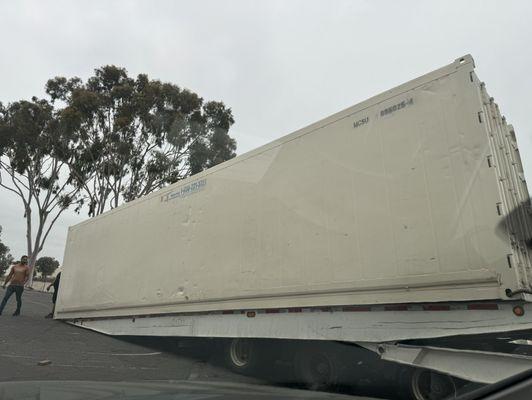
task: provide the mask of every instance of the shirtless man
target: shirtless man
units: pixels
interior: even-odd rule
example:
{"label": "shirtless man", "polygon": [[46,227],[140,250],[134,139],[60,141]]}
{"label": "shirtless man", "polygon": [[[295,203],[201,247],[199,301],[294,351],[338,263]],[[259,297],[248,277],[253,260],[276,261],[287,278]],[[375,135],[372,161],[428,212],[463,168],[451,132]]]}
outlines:
{"label": "shirtless man", "polygon": [[10,282],[10,284],[7,289],[4,297],[0,305],[0,316],[9,298],[10,298],[14,292],[16,296],[17,307],[13,316],[19,316],[22,303],[21,297],[24,290],[24,286],[30,277],[30,271],[27,264],[28,260],[28,256],[22,256],[20,262],[16,264],[12,267],[10,272],[4,281],[3,288]]}

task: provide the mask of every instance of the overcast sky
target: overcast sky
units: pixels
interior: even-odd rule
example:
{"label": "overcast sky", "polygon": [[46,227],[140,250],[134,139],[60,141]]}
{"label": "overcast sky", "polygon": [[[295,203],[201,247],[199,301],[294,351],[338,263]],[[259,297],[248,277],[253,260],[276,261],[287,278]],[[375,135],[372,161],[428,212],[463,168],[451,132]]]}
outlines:
{"label": "overcast sky", "polygon": [[[449,63],[468,52],[475,58],[478,75],[516,130],[527,177],[532,180],[532,50],[532,2],[528,1],[291,1],[16,1],[0,0],[0,101],[7,102],[44,95],[43,86],[47,79],[56,75],[88,77],[94,68],[107,64],[123,66],[133,75],[142,73],[189,88],[208,100],[222,100],[232,108],[236,121],[231,133],[238,140],[238,154],[247,151],[390,88]],[[20,201],[0,189],[0,223],[4,228],[3,239],[17,257],[26,252],[23,212]],[[42,253],[62,259],[67,227],[87,217],[69,212],[57,224]]]}

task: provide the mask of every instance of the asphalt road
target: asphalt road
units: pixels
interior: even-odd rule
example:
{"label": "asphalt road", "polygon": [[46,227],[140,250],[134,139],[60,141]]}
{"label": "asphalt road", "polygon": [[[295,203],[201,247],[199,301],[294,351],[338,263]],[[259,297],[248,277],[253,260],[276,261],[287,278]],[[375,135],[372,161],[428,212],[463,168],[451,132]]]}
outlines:
{"label": "asphalt road", "polygon": [[[123,340],[69,325],[60,321],[43,318],[52,309],[51,294],[27,290],[23,294],[22,316],[15,317],[11,316],[15,308],[15,298],[13,294],[0,319],[0,381],[33,380],[90,380],[105,381],[168,380],[192,380],[255,383],[262,383],[260,379],[247,377],[235,374],[213,362],[208,346],[192,346],[182,347],[151,339]],[[46,365],[38,365],[45,360],[51,362]],[[0,297],[4,296],[4,290],[0,289]]]}
{"label": "asphalt road", "polygon": [[[293,383],[293,365],[277,361],[275,365],[252,376],[239,375],[225,368],[220,351],[207,339],[184,340],[138,337],[113,337],[70,325],[61,321],[43,318],[52,310],[51,294],[25,289],[21,316],[12,317],[16,304],[14,294],[0,317],[0,382],[61,380],[106,381],[177,380],[269,385],[296,388],[301,386]],[[332,390],[338,393],[388,398],[388,392],[375,391],[372,386],[365,388],[359,385]],[[4,297],[4,290],[0,288],[0,299]]]}

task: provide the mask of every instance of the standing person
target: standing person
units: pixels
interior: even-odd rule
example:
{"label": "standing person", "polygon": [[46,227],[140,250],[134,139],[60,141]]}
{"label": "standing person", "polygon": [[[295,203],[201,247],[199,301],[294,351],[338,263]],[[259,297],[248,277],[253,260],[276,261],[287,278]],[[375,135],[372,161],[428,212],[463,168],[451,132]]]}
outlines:
{"label": "standing person", "polygon": [[30,270],[27,264],[28,260],[28,256],[22,256],[20,262],[13,265],[3,284],[4,289],[9,282],[10,284],[7,289],[3,299],[0,305],[0,315],[1,315],[6,304],[14,292],[16,296],[17,308],[13,315],[14,316],[20,315],[20,313],[22,302],[22,294],[24,290],[24,286],[30,277]]}
{"label": "standing person", "polygon": [[49,284],[46,290],[49,291],[52,286],[54,287],[54,291],[52,299],[53,305],[53,307],[52,312],[45,316],[45,318],[52,318],[54,314],[55,310],[55,306],[57,298],[60,280],[61,272],[59,272],[56,276],[54,280],[51,284]]}

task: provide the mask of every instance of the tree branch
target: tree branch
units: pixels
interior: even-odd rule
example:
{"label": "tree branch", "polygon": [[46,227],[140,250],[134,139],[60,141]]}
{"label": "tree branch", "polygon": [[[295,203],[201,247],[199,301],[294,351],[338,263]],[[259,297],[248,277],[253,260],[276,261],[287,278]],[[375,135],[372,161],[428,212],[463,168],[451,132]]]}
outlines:
{"label": "tree branch", "polygon": [[49,225],[45,232],[44,236],[43,236],[41,241],[37,248],[39,249],[39,253],[41,251],[46,240],[52,228],[56,221],[66,208],[61,208],[56,215],[49,224]]}
{"label": "tree branch", "polygon": [[0,174],[0,186],[14,193],[18,196],[24,199],[23,193],[12,188],[4,184],[2,181],[1,172]]}

